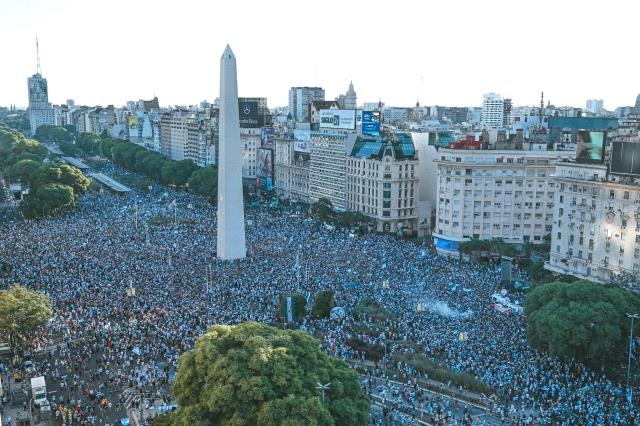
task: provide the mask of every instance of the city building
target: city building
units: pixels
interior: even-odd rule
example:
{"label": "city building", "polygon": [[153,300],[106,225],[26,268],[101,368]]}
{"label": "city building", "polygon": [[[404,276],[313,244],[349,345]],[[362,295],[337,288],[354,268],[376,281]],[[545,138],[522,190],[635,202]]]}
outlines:
{"label": "city building", "polygon": [[591,99],[586,101],[586,110],[594,114],[599,114],[603,112],[604,110],[603,104],[603,100],[601,99]]}
{"label": "city building", "polygon": [[256,179],[257,154],[257,150],[261,145],[261,128],[246,128],[240,127],[240,141],[242,149],[242,175],[244,179]]}
{"label": "city building", "polygon": [[552,229],[555,184],[553,179],[557,160],[575,157],[575,153],[570,151],[472,150],[439,149],[437,161],[437,192],[436,223],[433,235],[439,254],[459,255],[459,243],[473,238],[486,239],[500,238],[510,243],[542,243]]}
{"label": "city building", "polygon": [[492,93],[483,95],[483,103],[481,113],[481,124],[484,129],[492,129],[505,127],[511,125],[511,114],[512,104],[511,99],[505,98],[498,94]]}
{"label": "city building", "polygon": [[291,87],[289,91],[289,112],[293,120],[297,122],[309,122],[310,117],[309,116],[310,111],[309,107],[312,101],[325,101],[325,91],[320,87]]}
{"label": "city building", "polygon": [[312,131],[310,138],[309,187],[309,203],[317,202],[321,198],[325,198],[331,201],[334,209],[338,211],[345,211],[347,207],[346,202],[346,160],[347,152],[350,152],[356,137],[354,133],[323,131]]}
{"label": "city building", "polygon": [[365,102],[363,105],[363,110],[366,111],[374,111],[379,110],[377,111],[382,111],[385,106],[384,102],[378,101],[380,102]]}
{"label": "city building", "polygon": [[326,109],[340,109],[339,101],[312,101],[310,104],[310,111],[309,115],[310,119],[310,123],[313,125],[319,125],[320,121],[320,111]]}
{"label": "city building", "polygon": [[160,108],[159,103],[157,96],[154,96],[154,98],[150,100],[140,100],[139,99],[138,106],[142,111],[147,112],[155,111],[159,111]]}
{"label": "city building", "polygon": [[[640,276],[640,175],[620,177],[609,173],[607,164],[581,164],[573,162],[562,162],[557,165],[557,171],[554,179],[555,185],[554,217],[550,257],[546,268],[555,272],[572,275],[593,281],[609,282],[622,273]],[[640,159],[640,143],[635,155]]]}
{"label": "city building", "polygon": [[29,99],[28,114],[30,125],[30,130],[32,135],[36,133],[37,128],[43,125],[54,125],[55,121],[54,115],[54,111],[48,99],[48,86],[46,78],[42,77],[39,68],[39,59],[38,61],[38,71],[28,79],[28,93]]}
{"label": "city building", "polygon": [[188,159],[201,166],[205,166],[209,164],[215,164],[215,133],[211,121],[205,117],[189,111],[179,110],[163,113],[160,120],[160,153],[171,159],[179,161],[180,160]]}
{"label": "city building", "polygon": [[407,122],[409,118],[411,112],[411,108],[401,107],[385,107],[383,110],[383,122],[390,124],[399,124]]}
{"label": "city building", "polygon": [[309,203],[309,183],[310,151],[309,142],[285,137],[277,137],[275,140],[275,151],[274,172],[275,180],[274,184],[276,195],[280,198],[305,203]]}
{"label": "city building", "polygon": [[339,104],[340,109],[357,109],[357,96],[352,82],[350,82],[347,92],[343,95],[339,95],[336,100]]}
{"label": "city building", "polygon": [[377,232],[396,232],[409,235],[418,233],[418,213],[417,209],[418,191],[418,177],[417,173],[418,159],[411,135],[407,133],[387,133],[382,136],[373,137],[367,136],[358,136],[346,160],[346,210],[359,212],[375,220]]}

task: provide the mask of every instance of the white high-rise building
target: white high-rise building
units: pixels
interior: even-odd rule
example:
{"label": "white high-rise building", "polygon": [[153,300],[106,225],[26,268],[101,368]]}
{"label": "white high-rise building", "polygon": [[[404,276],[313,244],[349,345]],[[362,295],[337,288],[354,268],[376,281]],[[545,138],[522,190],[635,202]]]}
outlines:
{"label": "white high-rise building", "polygon": [[608,282],[620,274],[640,276],[640,180],[637,176],[634,184],[633,178],[617,179],[608,174],[607,164],[581,164],[567,162],[558,164],[555,179],[554,217],[550,257],[546,268],[555,272],[572,275],[593,281]]}
{"label": "white high-rise building", "polygon": [[586,110],[592,113],[597,114],[602,112],[604,108],[603,105],[603,100],[601,99],[591,99],[586,101]]}
{"label": "white high-rise building", "polygon": [[355,133],[327,132],[311,132],[310,147],[311,147],[309,173],[309,198],[311,203],[317,202],[321,198],[325,198],[331,201],[334,209],[338,211],[345,211],[347,207],[346,202],[346,156],[352,147],[356,137]]}
{"label": "white high-rise building", "polygon": [[310,118],[310,105],[312,101],[325,101],[325,91],[320,87],[292,87],[289,91],[289,111],[293,120],[297,122],[308,122]]}
{"label": "white high-rise building", "polygon": [[511,243],[543,243],[545,236],[552,232],[554,197],[556,189],[553,177],[557,160],[575,157],[575,152],[504,150],[464,150],[442,149],[438,151],[437,168],[437,191],[436,224],[433,236],[436,240],[436,247],[441,254],[459,255],[459,243],[473,238],[486,239],[500,238]]}
{"label": "white high-rise building", "polygon": [[510,125],[511,121],[511,99],[504,99],[501,95],[494,93],[490,93],[483,96],[483,103],[481,113],[481,124],[484,129],[492,129],[501,128]]}
{"label": "white high-rise building", "polygon": [[48,99],[48,86],[46,78],[42,77],[40,63],[38,42],[36,38],[37,58],[37,63],[36,72],[32,77],[28,78],[28,94],[29,98],[28,115],[30,123],[30,130],[32,135],[36,133],[37,128],[43,125],[54,125],[55,120],[54,111]]}
{"label": "white high-rise building", "polygon": [[228,44],[220,60],[220,84],[219,151],[217,228],[217,258],[223,260],[241,259],[246,257],[246,246],[242,181],[242,151],[240,143],[240,130],[236,58]]}

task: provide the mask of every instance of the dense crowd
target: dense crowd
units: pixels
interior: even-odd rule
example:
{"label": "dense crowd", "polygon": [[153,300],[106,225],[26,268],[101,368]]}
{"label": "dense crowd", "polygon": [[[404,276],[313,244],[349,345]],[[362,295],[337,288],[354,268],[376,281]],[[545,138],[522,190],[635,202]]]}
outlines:
{"label": "dense crowd", "polygon": [[[37,370],[58,386],[54,399],[56,418],[67,423],[112,424],[125,415],[125,388],[168,403],[179,354],[193,346],[195,340],[212,323],[236,323],[248,320],[274,323],[279,294],[293,290],[312,297],[321,289],[334,288],[337,304],[347,309],[347,320],[340,325],[331,320],[306,320],[302,328],[324,337],[323,349],[342,358],[362,358],[345,342],[355,334],[349,331],[350,311],[361,299],[372,297],[398,316],[389,326],[397,332],[392,343],[385,337],[356,336],[387,347],[390,354],[416,349],[398,342],[411,341],[448,368],[472,374],[495,390],[500,416],[512,424],[605,425],[632,425],[640,412],[636,401],[629,401],[624,387],[576,363],[567,363],[535,351],[526,344],[524,316],[497,312],[490,297],[501,290],[500,273],[496,266],[468,264],[439,257],[428,247],[384,235],[355,236],[348,231],[326,229],[303,214],[290,214],[260,206],[246,210],[248,257],[243,261],[219,262],[215,260],[216,208],[198,197],[157,186],[147,193],[133,192],[124,196],[107,193],[86,193],[76,209],[63,216],[22,223],[0,225],[0,261],[10,265],[12,280],[50,295],[54,303],[54,317],[32,342],[33,350],[44,354],[44,361],[36,363]],[[404,371],[415,380],[421,376],[406,365],[396,365],[394,371]],[[446,409],[435,402],[426,405],[434,412]],[[381,389],[378,394],[398,391]],[[148,224],[166,221],[157,227]]]}

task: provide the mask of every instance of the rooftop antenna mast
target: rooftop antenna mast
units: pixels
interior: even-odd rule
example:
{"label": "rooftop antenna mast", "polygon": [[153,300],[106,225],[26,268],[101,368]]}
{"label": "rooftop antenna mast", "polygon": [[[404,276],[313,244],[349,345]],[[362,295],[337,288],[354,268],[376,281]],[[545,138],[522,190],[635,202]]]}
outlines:
{"label": "rooftop antenna mast", "polygon": [[36,36],[36,41],[37,59],[37,67],[36,74],[41,75],[41,69],[39,51],[39,46],[38,39]]}
{"label": "rooftop antenna mast", "polygon": [[541,92],[540,110],[539,113],[539,124],[541,128],[543,124],[544,106],[544,92]]}

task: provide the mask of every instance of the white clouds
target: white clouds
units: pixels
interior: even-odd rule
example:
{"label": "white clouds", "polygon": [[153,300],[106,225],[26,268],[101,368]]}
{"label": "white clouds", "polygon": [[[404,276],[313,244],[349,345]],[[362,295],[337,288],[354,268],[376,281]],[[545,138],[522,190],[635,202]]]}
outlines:
{"label": "white clouds", "polygon": [[516,104],[536,104],[541,90],[556,104],[583,105],[587,98],[604,98],[606,108],[632,104],[639,90],[636,22],[640,7],[636,1],[580,2],[539,0],[535,2],[482,1],[432,2],[407,1],[273,1],[126,1],[0,0],[0,43],[7,66],[0,66],[0,104],[26,104],[26,79],[35,69],[34,37],[40,36],[43,72],[49,81],[51,102],[59,103],[70,97],[83,104],[122,104],[127,100],[159,96],[162,104],[191,104],[218,96],[218,57],[228,41],[238,57],[239,91],[244,96],[267,96],[271,106],[286,104],[288,88],[293,85],[322,85],[330,98],[346,91],[348,80],[353,80],[360,101],[376,101],[379,97],[388,104],[412,105],[419,96],[423,104],[479,105],[483,93],[494,91],[513,98]]}

